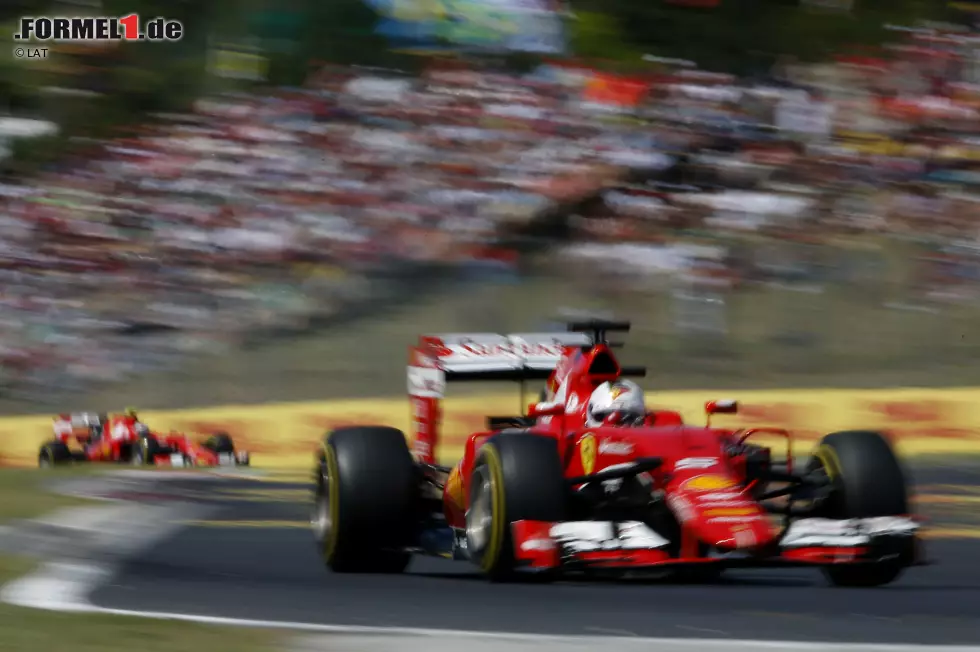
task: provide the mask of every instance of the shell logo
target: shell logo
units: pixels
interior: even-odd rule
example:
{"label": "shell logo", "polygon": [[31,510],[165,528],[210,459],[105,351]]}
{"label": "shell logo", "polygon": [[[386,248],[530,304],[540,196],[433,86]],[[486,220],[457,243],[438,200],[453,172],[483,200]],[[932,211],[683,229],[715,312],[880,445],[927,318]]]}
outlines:
{"label": "shell logo", "polygon": [[682,488],[693,491],[718,491],[737,487],[736,484],[730,479],[724,476],[715,474],[706,474],[693,477],[689,479],[682,484]]}

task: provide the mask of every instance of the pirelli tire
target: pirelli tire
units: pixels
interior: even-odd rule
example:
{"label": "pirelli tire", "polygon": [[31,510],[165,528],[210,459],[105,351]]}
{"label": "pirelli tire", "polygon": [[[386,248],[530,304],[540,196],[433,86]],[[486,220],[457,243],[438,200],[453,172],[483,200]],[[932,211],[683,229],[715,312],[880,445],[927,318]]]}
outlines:
{"label": "pirelli tire", "polygon": [[325,565],[333,571],[341,573],[399,573],[405,571],[412,557],[407,550],[416,544],[420,510],[420,475],[401,430],[379,426],[341,428],[326,435],[317,462],[311,525],[319,552]]}
{"label": "pirelli tire", "polygon": [[[815,449],[808,465],[808,472],[825,474],[832,486],[831,493],[818,511],[817,516],[837,519],[891,516],[904,516],[909,514],[909,482],[899,459],[886,437],[876,431],[843,431],[826,435]],[[824,574],[833,585],[848,587],[873,587],[888,584],[895,580],[916,558],[916,541],[912,536],[898,541],[896,550],[890,550],[886,560],[871,564],[844,564],[825,567]]]}
{"label": "pirelli tire", "polygon": [[481,448],[475,460],[470,482],[466,514],[466,544],[469,557],[491,581],[501,582],[533,577],[539,580],[554,579],[553,573],[537,573],[532,576],[522,575],[516,561],[511,523],[521,520],[558,522],[567,520],[568,494],[556,440],[550,437],[519,432],[502,432],[487,441]]}
{"label": "pirelli tire", "polygon": [[38,458],[38,464],[39,468],[50,468],[56,466],[60,466],[72,463],[75,459],[71,451],[67,445],[60,441],[53,441],[44,444],[40,448]]}

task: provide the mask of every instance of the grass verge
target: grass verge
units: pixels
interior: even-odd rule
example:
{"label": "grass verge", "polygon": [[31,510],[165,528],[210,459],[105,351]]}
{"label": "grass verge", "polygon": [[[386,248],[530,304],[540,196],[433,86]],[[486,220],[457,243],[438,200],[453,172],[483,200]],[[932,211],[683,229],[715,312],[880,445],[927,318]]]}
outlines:
{"label": "grass verge", "polygon": [[[24,608],[0,603],[0,650],[31,652],[102,652],[139,650],[145,652],[267,652],[276,649],[281,633],[268,631],[99,614],[70,614]],[[55,509],[92,504],[86,499],[54,494],[44,487],[52,480],[100,472],[95,469],[84,468],[41,472],[34,470],[0,469],[0,523],[40,516]],[[25,556],[0,556],[0,585],[31,573],[40,561]]]}
{"label": "grass verge", "polygon": [[58,509],[79,506],[90,505],[94,502],[78,497],[57,494],[47,489],[45,485],[63,479],[98,473],[98,469],[82,468],[59,469],[43,472],[33,469],[0,469],[0,524],[15,520],[34,518]]}

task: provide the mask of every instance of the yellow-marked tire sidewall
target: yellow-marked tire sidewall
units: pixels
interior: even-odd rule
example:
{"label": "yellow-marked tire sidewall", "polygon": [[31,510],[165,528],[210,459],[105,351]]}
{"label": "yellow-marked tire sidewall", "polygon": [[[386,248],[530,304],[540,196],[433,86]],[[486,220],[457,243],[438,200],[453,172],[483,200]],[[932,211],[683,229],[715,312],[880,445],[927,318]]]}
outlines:
{"label": "yellow-marked tire sidewall", "polygon": [[328,484],[326,488],[329,500],[328,505],[331,522],[331,527],[328,535],[324,539],[322,546],[322,553],[325,560],[331,561],[336,554],[339,538],[340,497],[339,470],[336,453],[330,443],[323,445],[324,463],[327,474],[325,480]]}
{"label": "yellow-marked tire sidewall", "polygon": [[482,553],[480,560],[480,567],[485,573],[490,573],[496,570],[500,562],[504,547],[507,529],[506,506],[503,476],[503,468],[500,455],[496,448],[491,443],[484,446],[481,452],[481,457],[490,476],[491,492],[491,535],[486,547]]}
{"label": "yellow-marked tire sidewall", "polygon": [[837,483],[841,477],[841,465],[837,453],[834,448],[827,444],[822,444],[817,447],[813,453],[813,457],[820,461],[830,480]]}

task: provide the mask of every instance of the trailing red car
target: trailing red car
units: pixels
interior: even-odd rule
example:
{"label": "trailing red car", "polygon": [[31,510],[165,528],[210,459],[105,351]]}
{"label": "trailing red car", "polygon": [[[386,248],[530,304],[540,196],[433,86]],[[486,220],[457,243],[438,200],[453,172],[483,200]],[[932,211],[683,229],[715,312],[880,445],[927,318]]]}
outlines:
{"label": "trailing red car", "polygon": [[75,413],[58,415],[54,420],[54,439],[42,445],[39,452],[38,461],[40,468],[79,462],[96,462],[127,463],[139,466],[206,467],[250,465],[250,457],[247,452],[237,451],[231,437],[223,433],[213,435],[202,441],[195,441],[185,434],[173,432],[165,434],[153,432],[141,421],[132,409],[120,414]]}
{"label": "trailing red car", "polygon": [[[711,414],[736,412],[736,401],[707,402],[708,425],[687,425],[676,411],[651,410],[625,423],[613,417],[591,426],[593,398],[598,387],[622,386],[626,377],[645,375],[645,370],[620,366],[605,333],[630,329],[628,323],[590,322],[569,325],[569,332],[553,334],[423,336],[411,352],[408,387],[414,412],[414,458],[402,431],[384,426],[343,427],[326,435],[316,461],[312,527],[325,565],[337,572],[402,572],[416,553],[471,561],[493,580],[506,580],[530,570],[550,578],[573,572],[667,571],[707,579],[730,567],[810,566],[822,568],[832,584],[848,586],[884,585],[896,579],[906,567],[922,563],[917,521],[910,513],[904,470],[885,436],[860,430],[827,434],[801,469],[793,461],[790,432],[775,428],[727,429],[710,426]],[[447,381],[494,379],[524,382],[542,378],[548,385],[525,415],[487,418],[487,429],[468,437],[462,459],[452,468],[435,464],[441,401]],[[777,463],[770,448],[752,442],[757,434],[787,439],[787,458]]]}

